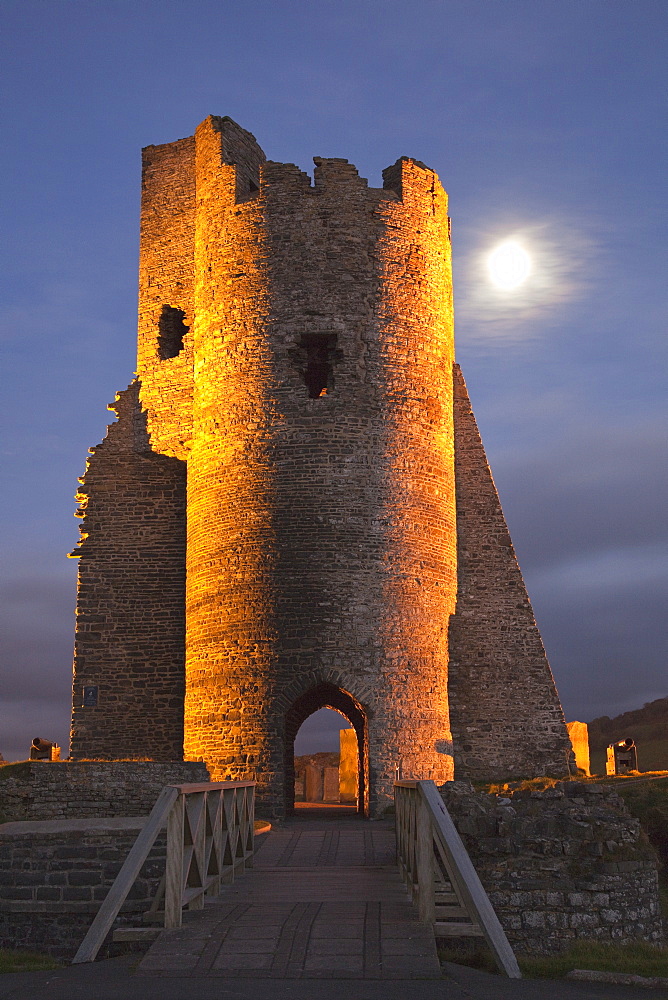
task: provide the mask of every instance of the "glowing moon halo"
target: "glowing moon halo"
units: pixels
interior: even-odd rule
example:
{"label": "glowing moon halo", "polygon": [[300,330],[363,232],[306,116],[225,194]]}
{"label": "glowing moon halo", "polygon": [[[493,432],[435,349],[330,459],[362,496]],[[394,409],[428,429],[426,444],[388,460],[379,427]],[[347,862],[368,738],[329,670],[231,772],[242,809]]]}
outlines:
{"label": "glowing moon halo", "polygon": [[506,240],[495,248],[489,255],[487,259],[487,266],[490,279],[495,286],[502,290],[511,291],[517,288],[526,281],[531,272],[531,260],[528,254],[520,244],[513,240]]}

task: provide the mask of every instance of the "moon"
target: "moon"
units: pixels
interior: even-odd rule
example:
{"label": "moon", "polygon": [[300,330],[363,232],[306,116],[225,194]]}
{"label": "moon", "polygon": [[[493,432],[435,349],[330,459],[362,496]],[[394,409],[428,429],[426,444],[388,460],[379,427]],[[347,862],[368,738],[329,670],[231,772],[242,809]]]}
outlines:
{"label": "moon", "polygon": [[527,279],[531,273],[532,267],[531,258],[524,248],[515,240],[509,239],[498,245],[489,255],[487,259],[487,267],[490,279],[497,288],[506,291],[512,291],[520,287]]}

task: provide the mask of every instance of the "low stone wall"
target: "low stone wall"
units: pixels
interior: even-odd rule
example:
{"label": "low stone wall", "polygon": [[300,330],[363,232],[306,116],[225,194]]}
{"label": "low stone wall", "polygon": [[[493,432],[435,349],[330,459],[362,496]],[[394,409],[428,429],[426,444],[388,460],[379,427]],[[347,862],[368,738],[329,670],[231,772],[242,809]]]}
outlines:
{"label": "low stone wall", "polygon": [[[13,822],[0,825],[0,947],[33,949],[63,959],[72,959],[138,834],[145,820],[139,817],[37,822]],[[149,907],[165,868],[166,837],[164,831],[159,837],[128,896],[114,926],[141,921],[141,916]],[[101,956],[109,955],[110,935]]]}
{"label": "low stone wall", "polygon": [[513,947],[527,953],[556,953],[580,938],[622,942],[640,939],[658,943],[663,939],[656,856],[636,819],[631,817],[619,796],[604,786],[568,780],[544,791],[520,790],[501,796],[478,793],[466,782],[451,782],[439,789]]}
{"label": "low stone wall", "polygon": [[0,822],[126,816],[147,816],[161,791],[165,785],[210,781],[206,764],[194,761],[168,762],[140,761],[66,761],[29,761],[0,766]]}

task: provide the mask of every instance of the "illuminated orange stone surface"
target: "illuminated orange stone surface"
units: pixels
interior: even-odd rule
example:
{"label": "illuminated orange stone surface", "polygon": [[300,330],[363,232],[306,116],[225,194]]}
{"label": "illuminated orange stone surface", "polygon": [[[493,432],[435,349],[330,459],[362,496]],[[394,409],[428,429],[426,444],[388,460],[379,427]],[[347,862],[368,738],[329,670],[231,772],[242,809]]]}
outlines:
{"label": "illuminated orange stone surface", "polygon": [[575,721],[566,724],[569,737],[572,744],[575,757],[576,766],[584,771],[585,775],[590,775],[590,761],[588,731],[588,727],[586,723]]}
{"label": "illuminated orange stone surface", "polygon": [[[397,758],[404,760],[404,772],[444,780],[452,776],[452,759],[436,747],[449,733],[447,702],[447,620],[454,607],[456,586],[453,451],[449,399],[453,345],[446,198],[432,171],[405,161],[396,169],[392,189],[371,191],[345,161],[318,161],[314,184],[293,165],[260,164],[260,192],[238,203],[236,168],[220,164],[220,134],[209,120],[196,132],[196,190],[193,437],[188,463],[185,756],[203,756],[217,778],[254,776],[267,797],[283,796],[279,780],[285,755],[284,717],[290,703],[319,682],[326,681],[355,698],[368,718],[369,809],[389,799]],[[326,393],[311,399],[305,377],[309,359],[303,337],[330,337],[331,371]]]}
{"label": "illuminated orange stone surface", "polygon": [[340,801],[350,803],[357,801],[358,787],[358,748],[356,735],[354,729],[343,729],[339,731],[340,743],[339,786]]}

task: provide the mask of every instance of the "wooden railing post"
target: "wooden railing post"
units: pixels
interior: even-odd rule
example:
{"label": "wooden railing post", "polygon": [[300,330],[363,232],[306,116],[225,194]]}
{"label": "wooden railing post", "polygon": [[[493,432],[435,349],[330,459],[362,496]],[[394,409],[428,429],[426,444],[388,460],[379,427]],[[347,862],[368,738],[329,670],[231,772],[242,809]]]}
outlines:
{"label": "wooden railing post", "polygon": [[167,815],[178,795],[177,788],[168,785],[161,792],[144,826],[131,849],[107,896],[103,902],[72,962],[76,964],[94,961],[121,908],[162,828]]}
{"label": "wooden railing post", "polygon": [[165,879],[165,928],[171,928],[180,927],[182,922],[183,872],[184,848],[184,823],[185,795],[181,792],[175,802],[169,815],[167,825],[167,853]]}
{"label": "wooden railing post", "polygon": [[[206,834],[207,802],[208,792],[204,791],[194,795],[190,811],[191,821],[191,831],[193,820],[197,822],[196,830],[193,837],[192,854],[203,886],[207,879],[206,864]],[[203,909],[205,904],[205,892],[203,891],[188,903],[188,909]],[[186,812],[188,809],[188,801],[186,801]]]}
{"label": "wooden railing post", "polygon": [[253,867],[254,860],[255,840],[255,786],[253,785],[245,790],[246,813],[247,821],[249,826],[248,835],[248,842],[250,846],[250,851],[246,865],[248,867]]}
{"label": "wooden railing post", "polygon": [[419,917],[422,922],[431,923],[435,922],[435,903],[432,824],[430,811],[427,803],[421,795],[416,795],[416,870],[418,890],[418,901]]}
{"label": "wooden railing post", "polygon": [[[395,782],[397,848],[399,865],[414,900],[418,905],[420,920],[433,924],[437,936],[445,934],[449,937],[484,936],[500,969],[511,978],[521,978],[518,963],[502,927],[433,780],[403,780]],[[435,882],[438,877],[441,890],[437,900]]]}

